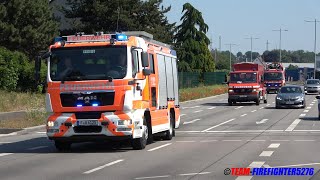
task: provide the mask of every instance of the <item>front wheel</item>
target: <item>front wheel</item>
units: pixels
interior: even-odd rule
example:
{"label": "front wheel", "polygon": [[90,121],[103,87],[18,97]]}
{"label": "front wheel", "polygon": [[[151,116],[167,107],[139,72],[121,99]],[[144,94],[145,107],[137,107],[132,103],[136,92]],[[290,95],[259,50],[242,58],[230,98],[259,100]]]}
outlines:
{"label": "front wheel", "polygon": [[137,150],[141,150],[145,148],[147,144],[148,136],[148,130],[147,126],[144,125],[144,131],[141,138],[137,138],[132,140],[132,145],[133,149]]}
{"label": "front wheel", "polygon": [[164,138],[162,139],[167,140],[171,140],[174,134],[174,126],[173,128],[174,124],[173,116],[170,112],[170,126],[169,130],[166,131],[165,134]]}

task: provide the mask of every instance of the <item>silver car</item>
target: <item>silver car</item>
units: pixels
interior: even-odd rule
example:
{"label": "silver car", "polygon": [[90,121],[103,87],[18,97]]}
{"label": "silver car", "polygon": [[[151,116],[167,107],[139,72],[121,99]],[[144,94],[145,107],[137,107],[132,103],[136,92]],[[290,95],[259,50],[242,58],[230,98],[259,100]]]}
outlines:
{"label": "silver car", "polygon": [[304,89],[308,95],[308,93],[314,93],[319,94],[320,92],[320,80],[318,79],[309,79],[305,82]]}
{"label": "silver car", "polygon": [[279,91],[276,97],[276,107],[277,109],[283,107],[290,107],[305,108],[306,103],[305,100],[305,94],[301,86],[294,85],[290,85],[282,87]]}

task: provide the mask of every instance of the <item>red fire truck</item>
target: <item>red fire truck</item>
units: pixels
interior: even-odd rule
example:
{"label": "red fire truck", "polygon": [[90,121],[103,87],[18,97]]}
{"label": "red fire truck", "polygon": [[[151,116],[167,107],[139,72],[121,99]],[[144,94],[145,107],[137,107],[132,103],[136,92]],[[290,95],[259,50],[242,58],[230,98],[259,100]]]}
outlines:
{"label": "red fire truck", "polygon": [[279,88],[280,88],[285,85],[285,72],[283,67],[281,63],[275,62],[267,64],[267,68],[264,74],[265,86],[267,90],[267,93],[272,92],[272,91],[276,93],[278,92]]}
{"label": "red fire truck", "polygon": [[267,96],[266,89],[263,82],[263,77],[265,69],[264,65],[255,63],[238,63],[233,65],[233,70],[230,74],[230,79],[228,83],[229,84],[228,99],[228,104],[231,105],[237,102],[248,102],[252,101],[259,105],[262,99],[267,104]]}

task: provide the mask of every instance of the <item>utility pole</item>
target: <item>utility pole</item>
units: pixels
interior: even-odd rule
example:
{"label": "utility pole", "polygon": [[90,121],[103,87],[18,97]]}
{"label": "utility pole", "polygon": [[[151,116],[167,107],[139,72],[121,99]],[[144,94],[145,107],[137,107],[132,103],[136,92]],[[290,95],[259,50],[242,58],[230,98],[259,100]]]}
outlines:
{"label": "utility pole", "polygon": [[316,64],[317,56],[316,52],[317,48],[317,42],[316,44],[317,38],[317,23],[320,22],[320,20],[319,22],[316,18],[314,21],[306,21],[305,19],[305,22],[311,22],[315,24],[315,33],[314,48],[314,52],[315,56],[314,63],[314,80],[316,77]]}
{"label": "utility pole", "polygon": [[225,44],[228,45],[230,48],[230,52],[229,50],[230,54],[230,61],[229,59],[230,63],[229,61],[230,65],[230,73],[232,69],[231,67],[232,63],[231,64],[232,58],[231,53],[232,55],[231,50],[232,52],[232,46],[234,46],[238,44],[234,44],[230,43],[231,44]]}
{"label": "utility pole", "polygon": [[252,36],[249,38],[244,38],[246,39],[250,39],[251,41],[251,59],[250,57],[252,63],[252,60],[253,62],[252,58],[253,44],[253,39],[260,39],[258,38],[253,38]]}
{"label": "utility pole", "polygon": [[219,36],[219,50],[221,53],[221,36]]}
{"label": "utility pole", "polygon": [[269,51],[268,49],[270,42],[269,44],[268,39],[266,45],[266,50]]}
{"label": "utility pole", "polygon": [[280,32],[280,43],[279,47],[280,53],[280,63],[282,60],[281,57],[282,59],[281,52],[281,47],[282,35],[282,31],[287,31],[289,30],[285,30],[281,28],[278,30],[274,30],[272,31],[276,31]]}

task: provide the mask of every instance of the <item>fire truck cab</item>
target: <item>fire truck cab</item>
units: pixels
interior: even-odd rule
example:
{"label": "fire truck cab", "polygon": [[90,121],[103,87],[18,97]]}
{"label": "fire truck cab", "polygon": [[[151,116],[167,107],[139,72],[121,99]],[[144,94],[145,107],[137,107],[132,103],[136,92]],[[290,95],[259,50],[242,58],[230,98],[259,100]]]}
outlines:
{"label": "fire truck cab", "polygon": [[273,62],[275,63],[271,63],[267,64],[267,68],[264,74],[265,86],[267,89],[267,93],[273,92],[277,93],[280,88],[285,85],[285,72],[283,67],[281,63],[279,63]]}
{"label": "fire truck cab", "polygon": [[[147,143],[152,141],[154,135],[170,141],[175,134],[174,129],[179,127],[180,119],[177,64],[176,52],[166,44],[153,40],[153,36],[145,32],[133,31],[123,33],[105,34],[100,32],[92,35],[79,34],[55,38],[55,43],[50,46],[49,50],[42,58],[46,59],[48,67],[47,77],[46,110],[51,113],[46,122],[47,135],[49,139],[54,141],[57,150],[69,150],[72,143],[92,141],[117,140],[130,140],[134,149],[144,149]],[[36,72],[40,72],[39,59],[36,63]]]}

